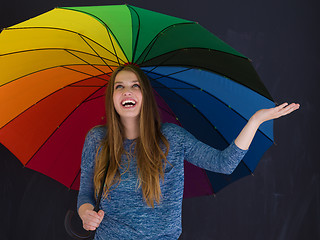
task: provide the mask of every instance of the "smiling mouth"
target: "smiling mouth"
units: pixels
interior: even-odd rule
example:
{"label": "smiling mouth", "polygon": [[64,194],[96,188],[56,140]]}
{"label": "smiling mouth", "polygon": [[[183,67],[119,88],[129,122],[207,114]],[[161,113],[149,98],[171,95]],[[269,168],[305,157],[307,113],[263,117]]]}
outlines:
{"label": "smiling mouth", "polygon": [[123,107],[130,108],[128,107],[132,107],[136,105],[136,102],[132,100],[126,100],[121,103]]}

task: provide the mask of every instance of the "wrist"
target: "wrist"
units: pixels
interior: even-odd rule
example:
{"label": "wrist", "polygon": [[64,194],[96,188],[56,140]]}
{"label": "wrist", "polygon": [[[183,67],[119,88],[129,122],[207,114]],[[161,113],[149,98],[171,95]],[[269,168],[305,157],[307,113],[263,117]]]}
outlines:
{"label": "wrist", "polygon": [[263,121],[259,120],[255,115],[255,114],[249,119],[248,124],[249,124],[254,127],[258,129],[260,125],[261,125]]}

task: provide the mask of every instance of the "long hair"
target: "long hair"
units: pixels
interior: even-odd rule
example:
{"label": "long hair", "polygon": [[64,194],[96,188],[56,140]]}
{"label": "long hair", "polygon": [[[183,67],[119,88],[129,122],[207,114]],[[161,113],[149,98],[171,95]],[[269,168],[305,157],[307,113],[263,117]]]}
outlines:
{"label": "long hair", "polygon": [[[139,185],[142,189],[143,198],[150,207],[154,207],[155,201],[159,204],[161,199],[160,178],[164,181],[164,169],[166,164],[169,163],[166,157],[169,150],[169,144],[167,140],[160,131],[161,125],[158,109],[150,82],[147,76],[139,67],[132,65],[125,65],[117,68],[113,73],[109,81],[105,97],[106,115],[107,120],[106,125],[107,129],[107,133],[105,138],[101,144],[96,155],[96,161],[94,177],[95,196],[100,189],[101,183],[105,172],[107,161],[109,161],[109,165],[104,188],[103,197],[107,198],[110,191],[117,187],[121,180],[121,175],[119,170],[121,167],[121,157],[124,153],[128,159],[128,164],[130,164],[130,154],[124,151],[123,142],[125,138],[124,128],[121,122],[119,114],[115,110],[113,101],[114,83],[117,74],[121,71],[131,71],[136,75],[140,84],[142,95],[142,102],[139,120],[140,136],[136,139],[136,143],[134,152],[137,159],[137,168]],[[164,153],[160,146],[165,149]]]}

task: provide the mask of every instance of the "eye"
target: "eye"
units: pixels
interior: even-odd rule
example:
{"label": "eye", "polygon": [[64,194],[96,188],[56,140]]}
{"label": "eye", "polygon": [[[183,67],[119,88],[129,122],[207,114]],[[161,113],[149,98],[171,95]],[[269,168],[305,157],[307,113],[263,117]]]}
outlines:
{"label": "eye", "polygon": [[115,88],[116,89],[124,88],[123,87],[123,86],[119,84],[120,85],[116,85]]}
{"label": "eye", "polygon": [[135,84],[131,87],[136,88],[140,88],[140,85],[139,84]]}

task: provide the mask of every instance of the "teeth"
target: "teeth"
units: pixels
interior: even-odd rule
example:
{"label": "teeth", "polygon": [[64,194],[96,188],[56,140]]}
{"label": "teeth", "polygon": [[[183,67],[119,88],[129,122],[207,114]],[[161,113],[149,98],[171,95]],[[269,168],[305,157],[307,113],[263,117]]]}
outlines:
{"label": "teeth", "polygon": [[126,100],[122,102],[122,105],[125,106],[126,104],[130,104],[134,105],[137,103],[135,101],[131,100]]}

